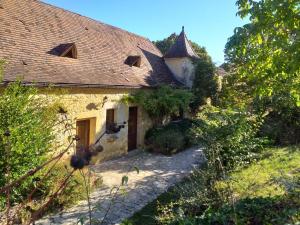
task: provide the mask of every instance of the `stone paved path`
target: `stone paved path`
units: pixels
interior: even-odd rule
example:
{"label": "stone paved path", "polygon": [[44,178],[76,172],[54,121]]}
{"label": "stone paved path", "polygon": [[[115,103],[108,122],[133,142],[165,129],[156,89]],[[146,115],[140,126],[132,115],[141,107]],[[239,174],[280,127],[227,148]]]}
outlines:
{"label": "stone paved path", "polygon": [[[128,184],[125,189],[126,193],[118,194],[103,224],[118,224],[125,219],[129,217],[159,196],[159,195],[178,182],[192,171],[194,167],[200,164],[204,160],[201,148],[192,148],[170,157],[159,155],[154,155],[140,150],[136,150],[121,158],[96,165],[92,168],[96,173],[100,173],[103,178],[104,187],[96,191],[91,194],[92,207],[98,206],[99,210],[93,211],[93,217],[102,220],[106,210],[110,205],[112,196],[111,191],[112,187],[120,185],[122,177],[127,174],[129,178]],[[79,217],[87,216],[88,209],[86,201],[82,201],[76,206],[59,214],[40,220],[35,224],[63,224],[67,225],[76,224]],[[139,174],[133,169],[127,172],[133,166],[137,166],[140,170]]]}

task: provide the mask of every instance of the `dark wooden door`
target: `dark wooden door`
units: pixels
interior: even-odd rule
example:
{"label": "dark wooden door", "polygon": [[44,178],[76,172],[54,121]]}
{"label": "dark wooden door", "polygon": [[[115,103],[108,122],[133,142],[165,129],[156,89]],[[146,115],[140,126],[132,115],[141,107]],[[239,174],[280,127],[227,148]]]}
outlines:
{"label": "dark wooden door", "polygon": [[138,111],[137,107],[129,107],[129,112],[128,129],[128,151],[133,150],[137,148],[137,115]]}
{"label": "dark wooden door", "polygon": [[79,138],[79,141],[77,141],[76,146],[76,147],[79,151],[80,148],[88,149],[90,141],[89,139],[90,125],[90,120],[81,120],[76,122],[76,133]]}

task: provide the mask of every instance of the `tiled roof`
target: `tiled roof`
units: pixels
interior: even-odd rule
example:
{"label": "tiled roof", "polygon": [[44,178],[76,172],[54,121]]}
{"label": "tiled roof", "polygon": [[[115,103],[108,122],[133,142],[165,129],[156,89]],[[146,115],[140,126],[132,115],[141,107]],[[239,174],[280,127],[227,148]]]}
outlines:
{"label": "tiled roof", "polygon": [[184,57],[199,58],[197,54],[195,53],[190,44],[190,43],[187,38],[184,31],[184,27],[183,26],[182,31],[178,37],[177,38],[175,42],[167,52],[164,56],[166,58],[179,58]]}
{"label": "tiled roof", "polygon": [[[122,86],[131,87],[154,86],[160,84],[177,84],[164,62],[160,52],[148,39],[123,30],[59,8],[34,0],[0,0],[0,58],[7,62],[4,73],[4,82],[14,81],[20,75],[25,83],[47,84],[51,83],[56,85],[65,86],[79,85],[84,86]],[[58,56],[73,44],[77,47],[77,59]],[[128,56],[141,56],[141,64],[140,68],[128,65],[124,63]]]}

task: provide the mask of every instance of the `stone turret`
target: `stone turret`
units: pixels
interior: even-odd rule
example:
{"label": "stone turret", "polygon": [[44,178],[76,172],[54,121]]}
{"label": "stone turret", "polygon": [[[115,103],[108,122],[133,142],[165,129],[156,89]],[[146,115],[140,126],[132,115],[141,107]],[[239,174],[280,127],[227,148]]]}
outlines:
{"label": "stone turret", "polygon": [[193,84],[194,75],[195,71],[195,67],[193,63],[193,59],[195,59],[199,58],[197,54],[194,51],[191,45],[186,36],[184,29],[184,27],[182,27],[182,31],[178,37],[177,38],[175,42],[170,48],[164,56],[165,62],[177,80],[182,83],[187,87],[191,88]]}

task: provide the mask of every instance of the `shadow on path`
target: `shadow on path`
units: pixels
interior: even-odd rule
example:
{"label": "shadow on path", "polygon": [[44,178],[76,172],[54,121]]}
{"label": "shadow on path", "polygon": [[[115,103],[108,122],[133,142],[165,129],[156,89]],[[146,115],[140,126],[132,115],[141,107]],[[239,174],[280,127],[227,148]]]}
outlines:
{"label": "shadow on path", "polygon": [[[125,188],[125,193],[118,193],[113,205],[110,210],[103,224],[116,224],[131,216],[168,189],[190,174],[194,168],[198,166],[203,160],[202,149],[194,147],[170,157],[156,154],[151,154],[140,150],[136,150],[123,157],[90,167],[95,173],[99,173],[103,178],[103,187],[95,191],[91,195],[91,201],[93,208],[98,207],[93,213],[93,217],[101,221],[105,215],[106,209],[110,206],[112,196],[111,191],[112,187],[120,185],[122,177],[126,175],[130,178]],[[81,201],[78,205],[60,213],[37,221],[36,224],[77,224],[78,218],[87,216],[88,208],[86,201]],[[133,167],[135,166],[139,169],[139,175]]]}

